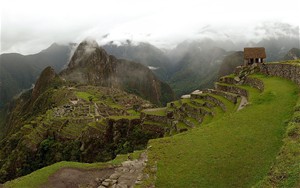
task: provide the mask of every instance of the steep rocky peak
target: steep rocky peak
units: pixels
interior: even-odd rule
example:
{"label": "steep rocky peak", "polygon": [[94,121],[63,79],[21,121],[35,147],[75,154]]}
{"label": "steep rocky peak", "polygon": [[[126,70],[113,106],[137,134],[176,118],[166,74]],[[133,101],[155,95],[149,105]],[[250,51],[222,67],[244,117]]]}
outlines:
{"label": "steep rocky peak", "polygon": [[48,66],[42,72],[40,76],[36,82],[35,86],[32,92],[32,99],[35,100],[39,95],[40,94],[45,91],[49,84],[56,76],[55,70],[52,67]]}
{"label": "steep rocky peak", "polygon": [[69,68],[71,69],[78,66],[81,67],[86,67],[88,63],[95,62],[102,63],[106,63],[108,62],[110,57],[103,48],[101,48],[95,40],[85,40],[79,44],[70,61],[68,67]]}

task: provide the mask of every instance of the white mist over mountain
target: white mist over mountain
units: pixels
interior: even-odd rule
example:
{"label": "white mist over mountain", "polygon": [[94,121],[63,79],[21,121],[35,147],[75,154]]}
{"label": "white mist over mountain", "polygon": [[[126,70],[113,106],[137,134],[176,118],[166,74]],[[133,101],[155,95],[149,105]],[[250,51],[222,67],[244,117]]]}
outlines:
{"label": "white mist over mountain", "polygon": [[264,37],[271,37],[283,35],[299,37],[299,29],[298,8],[300,4],[298,0],[275,1],[268,1],[254,0],[250,2],[243,2],[235,0],[188,0],[184,1],[174,0],[166,0],[162,1],[156,0],[151,1],[143,0],[104,0],[69,1],[51,0],[46,0],[42,1],[34,0],[1,0],[1,53],[8,52],[18,52],[24,54],[35,53],[45,48],[54,42],[62,43],[75,42],[79,42],[88,37],[94,37],[101,45],[114,40],[116,44],[127,40],[141,42],[149,42],[161,48],[170,48],[185,40],[192,40],[206,38],[229,40],[238,43],[242,41],[251,40],[257,41]]}

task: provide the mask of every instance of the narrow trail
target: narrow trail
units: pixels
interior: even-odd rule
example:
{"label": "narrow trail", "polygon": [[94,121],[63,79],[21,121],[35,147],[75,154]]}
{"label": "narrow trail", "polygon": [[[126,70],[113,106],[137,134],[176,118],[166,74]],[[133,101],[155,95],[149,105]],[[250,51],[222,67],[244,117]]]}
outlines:
{"label": "narrow trail", "polygon": [[53,188],[51,187],[60,188],[82,187],[95,188],[129,188],[134,187],[134,185],[142,183],[143,176],[143,169],[145,168],[147,160],[147,156],[146,152],[141,154],[140,159],[130,160],[126,160],[120,165],[116,167],[101,169],[94,169],[86,170],[88,169],[68,168],[63,168],[58,171],[49,177],[48,182],[40,187],[45,188]]}
{"label": "narrow trail", "polygon": [[241,100],[240,104],[238,108],[238,111],[242,109],[248,104],[248,100],[247,99],[245,96],[241,96]]}
{"label": "narrow trail", "polygon": [[144,151],[144,153],[142,153],[140,158],[135,160],[128,160],[124,162],[123,162],[121,166],[116,168],[114,172],[110,177],[103,180],[98,188],[104,188],[108,187],[117,188],[121,188],[134,187],[135,184],[140,184],[142,183],[143,175],[143,169],[145,168],[147,160],[147,155]]}

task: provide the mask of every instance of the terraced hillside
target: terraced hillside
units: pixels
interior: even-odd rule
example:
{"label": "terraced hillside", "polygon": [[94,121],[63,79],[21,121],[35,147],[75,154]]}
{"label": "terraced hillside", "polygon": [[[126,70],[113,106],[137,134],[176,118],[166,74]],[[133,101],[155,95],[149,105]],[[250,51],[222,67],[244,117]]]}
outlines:
{"label": "terraced hillside", "polygon": [[[158,187],[249,187],[253,186],[260,187],[296,187],[299,183],[299,145],[300,131],[299,126],[298,107],[292,119],[294,107],[299,96],[299,90],[296,84],[282,78],[259,75],[246,76],[242,81],[235,79],[234,74],[221,78],[215,85],[215,89],[194,92],[177,101],[173,101],[163,108],[144,109],[135,114],[129,114],[125,116],[115,115],[110,119],[120,120],[133,119],[139,120],[141,128],[156,133],[158,137],[166,136],[162,138],[150,140],[147,149],[141,152],[147,155],[147,164],[141,177],[133,180],[138,187],[150,187],[154,185]],[[59,164],[58,168],[56,164],[40,170],[29,175],[3,185],[9,187],[15,187],[28,184],[39,186],[48,181],[48,177],[58,169],[65,167],[74,167],[79,168],[87,165],[76,163],[76,165],[64,162]],[[110,175],[110,178],[96,182],[96,186],[116,187],[122,180]],[[93,164],[93,167],[100,171],[107,169],[107,164]],[[83,98],[89,98],[83,93],[76,93]],[[94,179],[86,185],[95,185]],[[114,166],[109,168],[117,169],[121,167]],[[49,175],[38,178],[45,173]],[[127,171],[128,175],[135,172]],[[119,121],[118,125],[125,124]]]}
{"label": "terraced hillside", "polygon": [[[237,112],[233,113],[229,111],[223,112],[223,117],[218,120],[203,125],[199,128],[191,130],[190,132],[160,139],[152,140],[148,145],[152,146],[149,152],[149,165],[157,165],[156,180],[156,187],[184,187],[188,185],[192,187],[250,187],[263,178],[267,173],[275,159],[281,145],[283,136],[287,122],[291,117],[294,105],[298,96],[298,91],[295,85],[286,80],[278,78],[271,78],[259,75],[249,77],[262,80],[265,88],[262,92],[258,90],[245,85],[239,86],[234,86],[228,83],[217,83],[217,88],[227,91],[230,90],[236,93],[243,91],[247,91],[249,103],[245,108]],[[234,80],[229,77],[228,80]],[[225,87],[218,87],[221,85]]]}

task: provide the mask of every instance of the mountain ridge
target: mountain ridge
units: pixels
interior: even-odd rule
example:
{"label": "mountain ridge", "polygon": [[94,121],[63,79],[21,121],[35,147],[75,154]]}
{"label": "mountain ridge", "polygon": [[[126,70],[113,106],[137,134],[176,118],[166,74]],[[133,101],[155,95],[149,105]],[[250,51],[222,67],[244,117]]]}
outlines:
{"label": "mountain ridge", "polygon": [[130,93],[134,93],[157,104],[165,103],[175,98],[172,89],[166,84],[157,79],[151,70],[147,67],[139,63],[122,59],[118,59],[111,55],[110,55],[94,41],[85,41],[80,43],[72,57],[67,68],[60,73],[61,76],[67,80],[83,84],[87,84],[118,88],[126,91]]}

